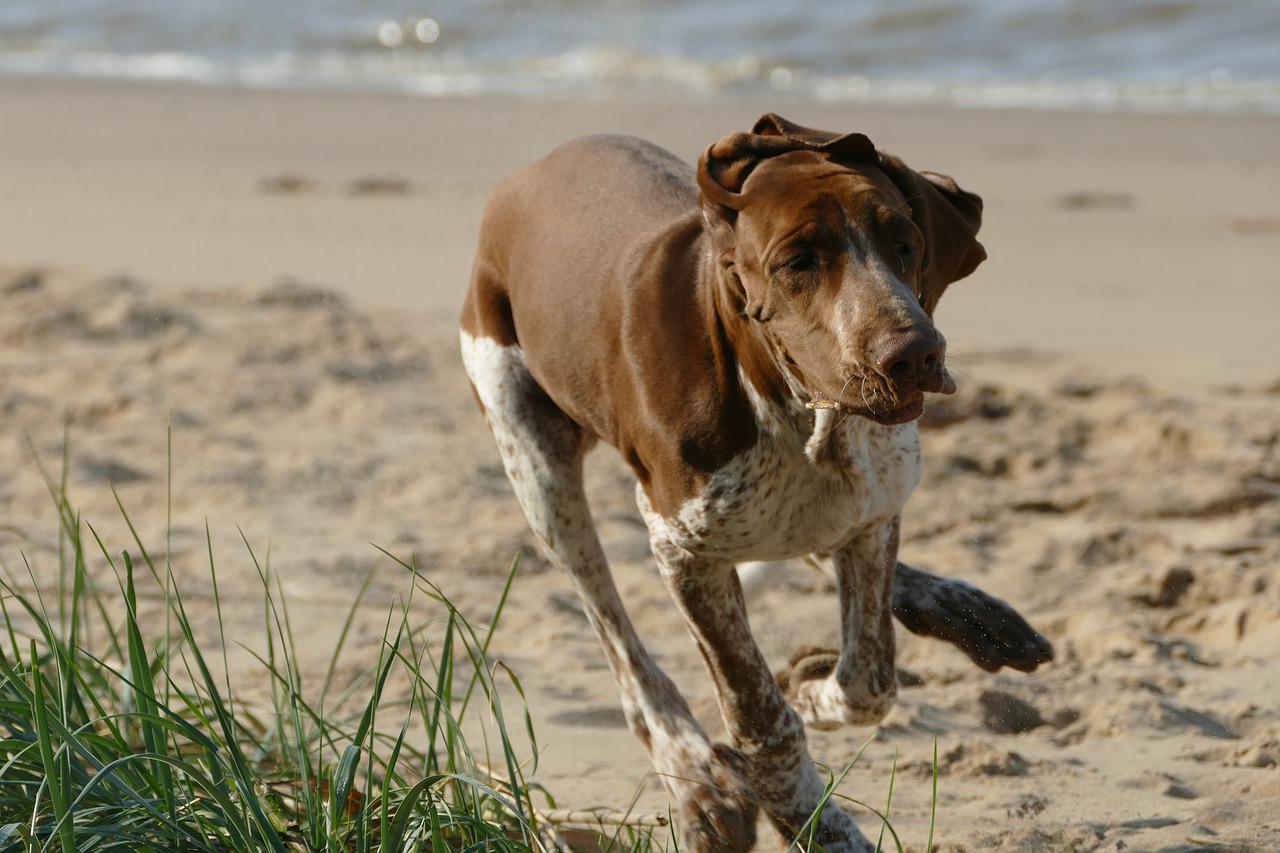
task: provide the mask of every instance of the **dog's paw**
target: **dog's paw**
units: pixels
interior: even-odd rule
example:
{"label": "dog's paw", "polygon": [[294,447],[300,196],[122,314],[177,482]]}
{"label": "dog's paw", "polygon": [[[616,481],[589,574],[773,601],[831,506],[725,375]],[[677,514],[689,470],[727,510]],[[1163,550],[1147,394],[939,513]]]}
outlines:
{"label": "dog's paw", "polygon": [[828,678],[834,671],[839,657],[839,651],[825,647],[813,646],[802,646],[791,655],[786,668],[775,673],[775,680],[784,694],[790,699],[794,690],[798,689],[804,682]]}
{"label": "dog's paw", "polygon": [[1055,659],[1052,644],[1037,631],[1010,605],[965,581],[934,576],[917,569],[900,565],[894,586],[893,611],[898,620],[913,633],[934,637],[955,645],[982,669],[993,673],[1006,666],[1024,672],[1033,672],[1039,665]]}
{"label": "dog's paw", "polygon": [[714,744],[708,757],[682,773],[679,781],[678,812],[677,816],[682,849],[704,853],[726,853],[751,850],[755,846],[758,809],[753,792],[746,779],[744,758],[739,752],[724,744]]}
{"label": "dog's paw", "polygon": [[845,725],[872,725],[883,719],[892,706],[896,697],[896,687],[891,666],[886,678],[878,678],[869,670],[861,672],[847,684],[842,684],[835,676],[841,653],[837,650],[806,645],[793,653],[786,668],[775,673],[775,680],[788,702],[796,711],[807,726],[817,729],[830,729]]}

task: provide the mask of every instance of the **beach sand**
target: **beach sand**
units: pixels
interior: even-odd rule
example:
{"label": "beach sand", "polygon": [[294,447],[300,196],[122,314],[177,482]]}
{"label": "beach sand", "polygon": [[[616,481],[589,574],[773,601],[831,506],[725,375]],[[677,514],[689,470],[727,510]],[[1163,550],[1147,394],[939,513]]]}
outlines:
{"label": "beach sand", "polygon": [[[907,674],[897,707],[880,727],[810,734],[815,758],[839,767],[874,737],[840,790],[881,807],[896,754],[895,821],[909,849],[922,849],[928,831],[933,743],[940,753],[938,836],[944,850],[1277,850],[1280,840],[1280,433],[1280,119],[1256,117],[1154,116],[895,109],[735,100],[704,104],[411,99],[388,95],[214,90],[177,86],[3,80],[0,93],[0,561],[19,572],[21,550],[44,581],[56,573],[56,519],[27,442],[54,466],[69,434],[71,498],[109,541],[125,546],[111,485],[150,541],[164,542],[167,423],[174,436],[171,560],[215,638],[204,555],[205,520],[211,529],[230,634],[253,645],[262,632],[260,584],[236,528],[264,555],[288,595],[302,657],[321,668],[338,623],[367,573],[375,573],[341,677],[355,676],[374,659],[386,612],[408,579],[369,542],[414,560],[470,615],[491,613],[513,554],[524,559],[494,650],[522,678],[540,740],[538,779],[566,806],[665,811],[666,799],[623,721],[603,657],[565,579],[538,559],[458,364],[455,325],[483,200],[495,179],[582,132],[639,133],[691,160],[707,143],[773,109],[804,124],[861,131],[914,166],[948,173],[984,197],[987,265],[949,291],[938,313],[962,392],[933,406],[922,425],[928,471],[905,516],[903,559],[970,580],[1016,604],[1056,645],[1058,661],[1034,674],[982,674],[955,650],[901,632],[899,665]],[[595,516],[635,623],[711,730],[720,728],[701,661],[653,571],[626,469],[605,449],[588,462]],[[750,603],[754,628],[769,659],[780,666],[797,645],[834,641],[838,615],[827,579],[798,564]],[[1000,709],[1022,701],[1034,708],[1027,731],[1003,734]],[[265,694],[246,655],[231,662],[246,698]]]}

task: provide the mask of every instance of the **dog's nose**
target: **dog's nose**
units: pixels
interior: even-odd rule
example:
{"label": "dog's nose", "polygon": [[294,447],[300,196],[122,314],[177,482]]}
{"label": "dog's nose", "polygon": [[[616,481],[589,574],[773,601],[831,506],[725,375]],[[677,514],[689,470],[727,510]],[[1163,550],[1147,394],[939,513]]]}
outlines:
{"label": "dog's nose", "polygon": [[911,329],[907,331],[884,336],[879,343],[874,354],[875,362],[882,374],[897,385],[909,385],[917,383],[935,373],[943,354],[942,345],[938,335],[931,330],[923,329]]}

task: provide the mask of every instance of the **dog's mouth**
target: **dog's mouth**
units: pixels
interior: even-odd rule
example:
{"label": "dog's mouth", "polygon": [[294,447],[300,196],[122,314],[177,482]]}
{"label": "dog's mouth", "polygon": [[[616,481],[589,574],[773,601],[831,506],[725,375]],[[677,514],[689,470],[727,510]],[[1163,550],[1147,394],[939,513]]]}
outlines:
{"label": "dog's mouth", "polygon": [[833,409],[840,412],[859,416],[883,425],[895,425],[907,423],[921,417],[924,409],[924,396],[922,392],[917,392],[905,400],[895,402],[894,407],[875,407],[859,402],[846,401],[842,402],[816,395],[805,405],[810,409]]}
{"label": "dog's mouth", "polygon": [[904,424],[915,420],[922,416],[924,409],[925,401],[923,392],[917,392],[915,395],[897,408],[887,411],[873,412],[863,415],[876,422],[885,425],[891,425]]}
{"label": "dog's mouth", "polygon": [[893,389],[884,382],[854,377],[846,381],[842,394],[830,395],[810,392],[806,407],[810,409],[830,409],[862,417],[883,425],[904,424],[918,419],[924,413],[925,393],[952,394],[956,389],[955,381],[942,366],[927,380],[907,389]]}

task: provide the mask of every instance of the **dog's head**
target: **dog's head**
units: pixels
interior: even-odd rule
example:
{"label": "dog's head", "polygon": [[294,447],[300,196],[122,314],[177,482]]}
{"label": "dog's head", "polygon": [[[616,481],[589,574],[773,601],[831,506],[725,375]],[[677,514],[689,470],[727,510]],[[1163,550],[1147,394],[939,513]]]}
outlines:
{"label": "dog's head", "polygon": [[699,161],[697,176],[703,209],[720,267],[744,313],[765,326],[786,365],[815,401],[828,401],[880,423],[904,423],[922,414],[924,392],[951,393],[955,387],[945,367],[945,343],[931,316],[947,285],[970,274],[987,256],[976,236],[981,223],[982,200],[942,174],[914,171],[858,133],[838,134],[801,127],[771,113],[761,118],[750,133],[733,133],[709,147]]}

